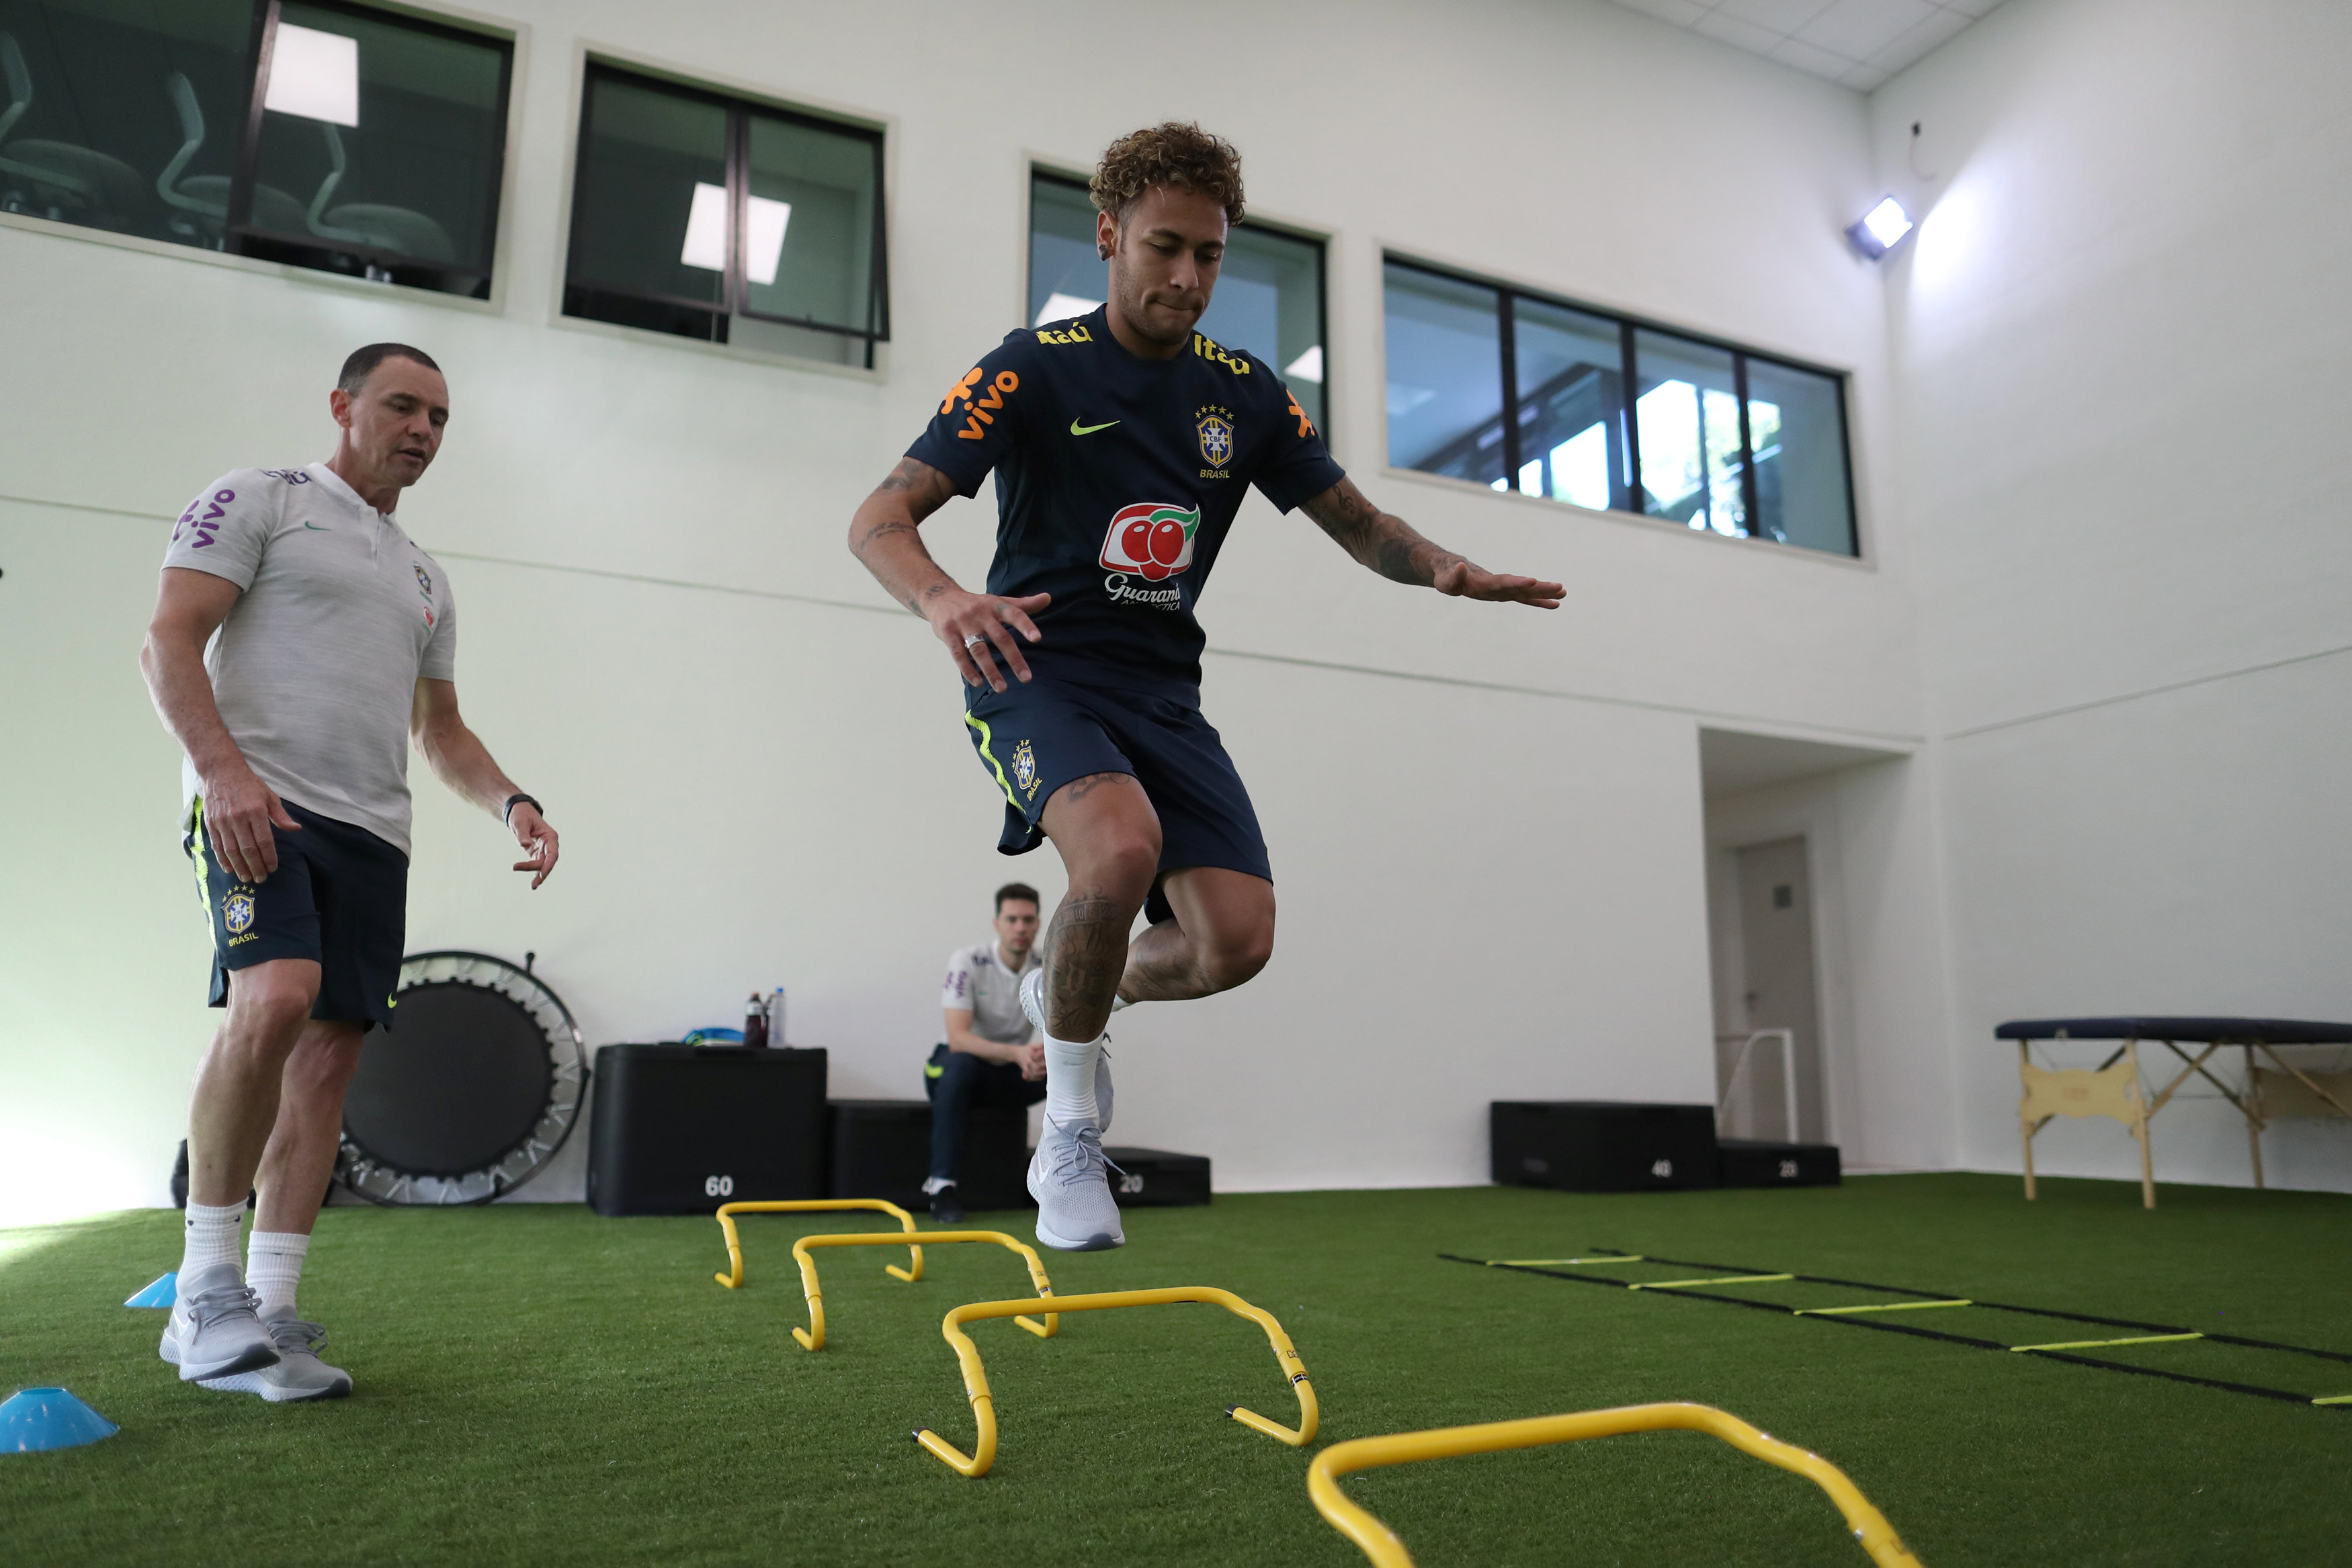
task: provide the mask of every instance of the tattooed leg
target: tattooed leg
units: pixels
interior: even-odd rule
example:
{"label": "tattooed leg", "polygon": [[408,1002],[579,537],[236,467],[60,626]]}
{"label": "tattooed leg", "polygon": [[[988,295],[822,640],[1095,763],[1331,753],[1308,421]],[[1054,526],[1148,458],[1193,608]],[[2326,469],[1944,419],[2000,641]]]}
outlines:
{"label": "tattooed leg", "polygon": [[1105,773],[1080,779],[1057,789],[1046,807],[1042,824],[1062,857],[1068,875],[1068,890],[1054,915],[1045,938],[1048,1033],[1056,1040],[1091,1040],[1101,1035],[1128,959],[1128,935],[1157,873],[1160,840],[1158,820],[1139,784],[1130,774]]}

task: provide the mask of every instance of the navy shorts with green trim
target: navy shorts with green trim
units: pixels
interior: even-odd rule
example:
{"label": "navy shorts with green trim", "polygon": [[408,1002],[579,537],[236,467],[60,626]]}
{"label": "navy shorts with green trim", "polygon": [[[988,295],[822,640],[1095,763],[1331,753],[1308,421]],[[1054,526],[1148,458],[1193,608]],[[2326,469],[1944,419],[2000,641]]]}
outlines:
{"label": "navy shorts with green trim", "polygon": [[407,857],[395,846],[362,828],[319,815],[289,800],[283,804],[301,827],[298,832],[273,827],[278,869],[258,884],[241,880],[210,852],[200,799],[190,807],[183,844],[192,862],[214,938],[209,1005],[226,1008],[230,972],[274,959],[305,958],[321,965],[321,983],[311,1018],[390,1026],[404,951]]}
{"label": "navy shorts with green trim", "polygon": [[[1012,683],[1005,693],[966,687],[966,725],[981,761],[1007,800],[999,852],[1011,856],[1027,852],[1043,841],[1042,813],[1055,791],[1076,779],[1108,771],[1137,777],[1158,816],[1162,838],[1160,874],[1196,867],[1217,867],[1272,880],[1265,844],[1248,794],[1217,732],[1195,707],[1150,694],[1094,688],[1040,676],[1028,683]],[[1170,917],[1156,883],[1147,912],[1155,922]]]}

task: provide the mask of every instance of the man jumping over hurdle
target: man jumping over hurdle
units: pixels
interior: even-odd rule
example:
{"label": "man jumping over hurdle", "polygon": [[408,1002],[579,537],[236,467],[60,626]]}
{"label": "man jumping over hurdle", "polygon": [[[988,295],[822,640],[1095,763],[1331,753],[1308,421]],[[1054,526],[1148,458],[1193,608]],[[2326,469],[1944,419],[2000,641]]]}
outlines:
{"label": "man jumping over hurdle", "polygon": [[[1557,608],[1561,585],[1486,571],[1371,505],[1333,461],[1309,419],[1265,362],[1195,332],[1217,281],[1229,226],[1244,210],[1238,153],[1193,124],[1166,123],[1123,137],[1107,151],[1090,185],[1109,298],[1089,315],[1013,332],[951,387],[926,431],[852,519],[849,546],[891,595],[928,621],[967,685],[965,722],[982,763],[1007,800],[1001,852],[1018,855],[1051,838],[1068,873],[1068,887],[1020,994],[1045,1036],[1045,1125],[1029,1173],[1041,1244],[1076,1251],[1117,1247],[1124,1240],[1101,1147],[1096,1077],[1109,1012],[1133,1002],[1201,998],[1244,984],[1269,960],[1276,910],[1266,852],[1248,794],[1199,703],[1202,634],[1192,612],[1249,484],[1285,512],[1299,507],[1358,561],[1392,580],[1453,595]],[[919,525],[953,496],[971,497],[992,468],[1000,495],[998,542],[985,595],[964,591],[921,544]],[[1149,929],[1129,940],[1139,909]]]}

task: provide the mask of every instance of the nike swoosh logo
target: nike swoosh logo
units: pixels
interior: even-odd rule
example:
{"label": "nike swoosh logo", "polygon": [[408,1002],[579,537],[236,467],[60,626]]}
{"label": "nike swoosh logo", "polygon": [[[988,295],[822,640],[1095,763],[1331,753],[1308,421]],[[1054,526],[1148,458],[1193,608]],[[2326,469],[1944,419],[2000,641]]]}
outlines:
{"label": "nike swoosh logo", "polygon": [[322,528],[319,525],[306,521],[303,526],[305,528],[319,531],[333,531],[330,528]]}
{"label": "nike swoosh logo", "polygon": [[1111,427],[1122,422],[1114,421],[1100,424],[1081,426],[1075,417],[1069,428],[1072,435],[1080,436]]}

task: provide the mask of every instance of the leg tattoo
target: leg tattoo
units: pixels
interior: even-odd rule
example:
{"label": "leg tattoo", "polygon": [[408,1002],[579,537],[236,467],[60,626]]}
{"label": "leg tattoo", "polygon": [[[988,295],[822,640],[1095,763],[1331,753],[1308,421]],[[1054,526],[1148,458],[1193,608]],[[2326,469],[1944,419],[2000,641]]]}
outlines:
{"label": "leg tattoo", "polygon": [[1047,1015],[1055,1039],[1089,1040],[1102,1033],[1127,956],[1126,931],[1134,915],[1106,893],[1072,890],[1056,909],[1048,935]]}

